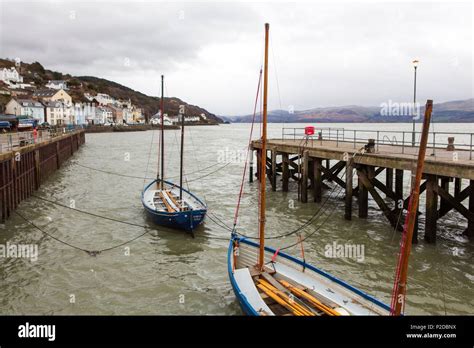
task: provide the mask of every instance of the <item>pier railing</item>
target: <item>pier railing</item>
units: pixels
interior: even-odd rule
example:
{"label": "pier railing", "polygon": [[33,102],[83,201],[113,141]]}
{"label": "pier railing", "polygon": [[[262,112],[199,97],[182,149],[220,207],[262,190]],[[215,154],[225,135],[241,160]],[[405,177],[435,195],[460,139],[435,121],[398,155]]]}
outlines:
{"label": "pier railing", "polygon": [[32,131],[8,132],[10,133],[0,134],[0,153],[3,153],[16,150],[23,146],[40,143],[46,141],[48,141],[55,137],[76,131],[83,128],[81,127],[57,127],[49,129],[39,130],[38,129],[36,137]]}
{"label": "pier railing", "polygon": [[[415,132],[415,140],[413,144],[413,131],[391,131],[369,130],[362,130],[327,127],[315,127],[315,134],[309,137],[313,143],[319,141],[330,141],[334,142],[336,147],[343,146],[347,147],[350,142],[355,150],[361,143],[367,143],[370,139],[375,141],[376,150],[380,145],[398,147],[403,155],[408,149],[412,149],[419,146],[421,136],[421,132]],[[473,160],[474,140],[474,133],[452,132],[434,131],[429,133],[428,147],[432,150],[432,155],[436,155],[436,150],[446,150],[449,146],[456,150],[468,151],[469,155],[469,160]],[[306,137],[305,128],[301,127],[287,128],[289,127],[282,127],[282,140],[300,140]]]}

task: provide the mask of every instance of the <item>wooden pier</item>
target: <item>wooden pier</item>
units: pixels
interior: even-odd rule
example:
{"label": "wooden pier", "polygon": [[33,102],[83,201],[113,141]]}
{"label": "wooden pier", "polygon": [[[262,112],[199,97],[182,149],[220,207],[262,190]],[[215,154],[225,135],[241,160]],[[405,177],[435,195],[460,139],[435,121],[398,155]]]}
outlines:
{"label": "wooden pier", "polygon": [[57,136],[48,139],[39,143],[25,146],[14,147],[10,152],[0,153],[0,216],[2,221],[7,220],[23,199],[27,198],[48,178],[51,173],[60,168],[61,164],[67,159],[72,156],[85,141],[85,134],[83,130],[77,130]]}
{"label": "wooden pier", "polygon": [[[404,175],[410,175],[416,168],[418,146],[395,140],[393,134],[383,139],[377,131],[377,137],[362,139],[355,136],[348,140],[346,130],[336,137],[333,131],[321,131],[314,137],[306,136],[295,128],[294,134],[278,139],[268,140],[266,157],[267,173],[272,189],[276,191],[279,181],[283,192],[289,191],[289,180],[298,182],[299,199],[304,203],[308,202],[308,195],[312,195],[314,202],[321,202],[323,190],[330,188],[328,181],[344,189],[345,219],[351,220],[353,216],[353,199],[357,201],[359,218],[367,218],[369,195],[374,200],[391,225],[399,230],[403,230],[404,217],[400,215],[400,209],[407,210],[410,197],[405,196],[406,192],[411,192],[410,187],[404,187]],[[470,240],[474,241],[474,168],[472,134],[463,134],[467,141],[462,144],[455,144],[451,138],[446,144],[441,141],[435,142],[440,133],[433,135],[433,142],[427,153],[420,193],[425,193],[425,207],[419,207],[419,216],[424,214],[425,220],[424,240],[429,243],[436,243],[437,222],[454,209],[466,222],[466,228],[460,232],[468,236]],[[253,141],[251,145],[256,154],[258,169],[262,158],[260,141]],[[418,221],[415,227],[414,243],[418,241]],[[254,178],[252,162],[250,168],[250,182]]]}

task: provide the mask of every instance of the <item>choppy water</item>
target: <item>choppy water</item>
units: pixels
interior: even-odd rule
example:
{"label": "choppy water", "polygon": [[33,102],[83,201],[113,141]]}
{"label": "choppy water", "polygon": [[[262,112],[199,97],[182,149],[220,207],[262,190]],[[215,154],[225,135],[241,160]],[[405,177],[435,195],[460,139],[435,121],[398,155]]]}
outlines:
{"label": "choppy water", "polygon": [[[226,265],[227,241],[219,239],[230,235],[208,218],[194,239],[182,233],[161,228],[156,236],[146,235],[131,244],[92,257],[49,238],[15,215],[0,229],[0,243],[36,243],[39,247],[38,261],[8,258],[0,259],[0,314],[202,314],[233,315],[241,313],[228,280]],[[156,165],[156,144],[150,148],[152,140],[156,143],[159,135],[149,132],[86,134],[86,144],[43,185],[37,195],[98,214],[144,225],[149,224],[139,200],[144,180],[98,172],[79,165],[87,166],[124,175],[141,176],[154,176]],[[372,202],[368,220],[343,220],[344,205],[341,199],[328,202],[332,216],[305,243],[306,260],[389,304],[400,234],[394,232]],[[410,266],[407,314],[474,314],[474,285],[473,246],[460,235],[466,222],[453,212],[442,219],[437,246],[427,245],[422,241],[413,248]],[[248,138],[249,124],[209,127],[187,127],[186,172],[191,173],[219,162],[233,161],[218,172],[196,181],[191,180],[220,168],[222,164],[188,175],[189,185],[193,192],[205,199],[211,212],[231,224],[243,168],[242,153]],[[88,216],[33,198],[21,203],[19,211],[47,232],[70,243],[87,249],[96,250],[119,244],[142,233],[142,229]],[[298,202],[296,186],[293,182],[289,193],[268,192],[267,229],[269,235],[281,234],[304,223],[319,206],[314,203],[302,204]],[[246,184],[241,211],[240,232],[256,235],[257,217],[257,184]],[[324,257],[325,245],[335,242],[365,245],[365,257],[363,263],[350,259]],[[166,166],[168,175],[178,175],[178,148],[179,131],[166,131],[168,156]],[[383,128],[410,130],[411,125],[337,125],[349,128]],[[447,131],[474,131],[473,125],[436,125]],[[283,246],[296,242],[295,236],[280,241],[272,240],[270,245]],[[270,124],[270,136],[281,136],[281,125]],[[304,232],[311,233],[321,224],[322,218]],[[299,257],[299,247],[289,251]]]}

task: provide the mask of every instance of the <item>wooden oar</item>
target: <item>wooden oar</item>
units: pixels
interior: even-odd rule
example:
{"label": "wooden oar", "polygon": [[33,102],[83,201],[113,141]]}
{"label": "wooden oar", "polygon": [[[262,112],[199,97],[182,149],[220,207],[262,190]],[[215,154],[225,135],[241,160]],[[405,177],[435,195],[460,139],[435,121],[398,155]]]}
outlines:
{"label": "wooden oar", "polygon": [[[267,272],[261,272],[261,277],[267,282],[274,288],[275,288],[287,296],[291,296],[292,295],[290,291],[280,284],[274,277],[269,274],[265,273]],[[305,303],[300,299],[296,297],[290,299],[295,301],[292,302],[295,302],[300,306],[310,312],[315,314],[313,308]]]}
{"label": "wooden oar", "polygon": [[324,304],[311,295],[296,287],[295,287],[284,280],[279,280],[280,283],[288,289],[294,294],[298,296],[302,297],[309,301],[311,303],[318,309],[329,315],[336,316],[340,316],[340,313],[339,313],[333,309]]}
{"label": "wooden oar", "polygon": [[168,211],[169,212],[171,213],[175,211],[168,202],[166,198],[163,193],[163,191],[160,191],[160,196]]}
{"label": "wooden oar", "polygon": [[182,207],[175,198],[171,192],[172,191],[168,192],[167,191],[167,195],[178,208],[180,211],[182,208]]}
{"label": "wooden oar", "polygon": [[287,309],[292,313],[297,316],[302,316],[305,314],[303,314],[294,308],[289,304],[279,297],[279,296],[269,289],[262,284],[257,284],[257,287],[274,300],[279,304]]}
{"label": "wooden oar", "polygon": [[291,306],[304,315],[309,316],[313,316],[316,315],[309,310],[305,308],[287,295],[266,281],[262,279],[257,279],[258,282],[272,291],[285,301]]}

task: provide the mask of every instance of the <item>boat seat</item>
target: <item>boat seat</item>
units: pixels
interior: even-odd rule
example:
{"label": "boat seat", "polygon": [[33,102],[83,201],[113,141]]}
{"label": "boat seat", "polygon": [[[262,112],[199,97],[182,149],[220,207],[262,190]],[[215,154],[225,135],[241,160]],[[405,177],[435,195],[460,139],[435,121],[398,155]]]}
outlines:
{"label": "boat seat", "polygon": [[263,311],[262,315],[274,315],[274,314],[263,300],[258,291],[252,278],[248,268],[241,268],[234,271],[234,276],[239,288],[241,293],[246,299],[250,304],[251,306],[258,311],[256,312]]}

